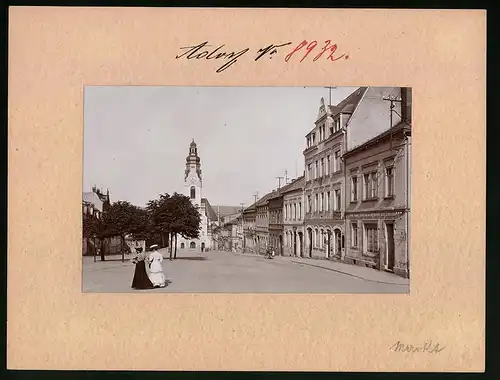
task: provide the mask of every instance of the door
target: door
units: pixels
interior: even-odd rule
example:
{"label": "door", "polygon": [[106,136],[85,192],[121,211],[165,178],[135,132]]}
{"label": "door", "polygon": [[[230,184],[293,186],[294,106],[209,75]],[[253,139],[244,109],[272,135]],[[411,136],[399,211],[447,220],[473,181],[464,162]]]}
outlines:
{"label": "door", "polygon": [[341,231],[337,229],[335,231],[335,255],[340,256],[341,254]]}
{"label": "door", "polygon": [[387,223],[386,225],[387,239],[387,257],[386,261],[387,265],[387,269],[392,271],[394,269],[395,261],[395,254],[394,233],[394,224],[392,223]]}

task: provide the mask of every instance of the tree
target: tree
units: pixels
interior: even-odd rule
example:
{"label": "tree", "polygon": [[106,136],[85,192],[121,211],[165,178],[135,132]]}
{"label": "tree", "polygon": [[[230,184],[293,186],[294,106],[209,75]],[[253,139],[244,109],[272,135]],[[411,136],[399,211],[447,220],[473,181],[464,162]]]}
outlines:
{"label": "tree", "polygon": [[142,210],[138,207],[131,204],[125,201],[119,201],[112,204],[104,215],[104,222],[108,235],[112,234],[120,236],[121,242],[122,261],[124,261],[124,246],[125,236],[129,234],[147,234],[147,213]]}
{"label": "tree", "polygon": [[[162,224],[167,228],[171,235],[171,246],[174,251],[174,259],[176,259],[177,247],[177,237],[179,235],[186,239],[199,238],[201,219],[198,209],[193,206],[189,197],[176,193],[175,193],[165,201],[160,208],[158,214]],[[170,254],[170,258],[172,258],[172,248]]]}
{"label": "tree", "polygon": [[[91,237],[93,240],[93,246],[94,252],[96,249],[96,237],[101,241],[104,228],[103,224],[101,220],[95,216],[90,214],[83,214],[83,236],[88,242]],[[102,249],[100,249],[101,261],[105,261],[104,254]],[[95,251],[94,253],[94,262],[95,260]]]}
{"label": "tree", "polygon": [[167,236],[167,240],[170,232],[168,224],[165,220],[162,214],[166,203],[170,197],[169,193],[161,194],[160,195],[159,199],[150,200],[148,203],[146,208],[149,216],[150,230],[150,238],[156,237],[160,237],[162,247],[166,246],[165,245],[165,236]]}

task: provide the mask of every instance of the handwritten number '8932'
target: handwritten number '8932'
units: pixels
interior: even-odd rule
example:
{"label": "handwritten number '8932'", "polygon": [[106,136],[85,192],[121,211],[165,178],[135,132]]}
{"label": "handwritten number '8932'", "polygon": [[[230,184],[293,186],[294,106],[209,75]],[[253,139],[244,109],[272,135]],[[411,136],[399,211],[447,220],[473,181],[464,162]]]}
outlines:
{"label": "handwritten number '8932'", "polygon": [[[303,62],[308,56],[316,47],[318,45],[317,41],[312,41],[308,43],[305,39],[291,51],[285,58],[285,62],[288,62],[296,52],[300,51],[301,49],[305,47],[306,52],[303,56],[299,62]],[[331,45],[331,40],[326,40],[322,49],[313,59],[313,62],[317,61],[325,52],[330,51],[330,53],[327,59],[333,62],[343,58],[347,59],[349,57],[345,54],[340,55],[342,56],[337,57],[333,57],[333,56],[337,49],[337,44]]]}

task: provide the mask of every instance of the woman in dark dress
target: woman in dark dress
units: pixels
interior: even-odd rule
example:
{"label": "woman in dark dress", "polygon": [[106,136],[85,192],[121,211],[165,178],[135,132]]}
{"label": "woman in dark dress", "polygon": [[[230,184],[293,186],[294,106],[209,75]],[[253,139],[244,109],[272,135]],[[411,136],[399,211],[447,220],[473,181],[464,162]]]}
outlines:
{"label": "woman in dark dress", "polygon": [[137,289],[153,289],[154,287],[146,271],[145,259],[147,255],[145,252],[142,252],[142,248],[136,248],[137,256],[132,260],[135,264],[135,271],[133,280],[132,284],[132,288]]}

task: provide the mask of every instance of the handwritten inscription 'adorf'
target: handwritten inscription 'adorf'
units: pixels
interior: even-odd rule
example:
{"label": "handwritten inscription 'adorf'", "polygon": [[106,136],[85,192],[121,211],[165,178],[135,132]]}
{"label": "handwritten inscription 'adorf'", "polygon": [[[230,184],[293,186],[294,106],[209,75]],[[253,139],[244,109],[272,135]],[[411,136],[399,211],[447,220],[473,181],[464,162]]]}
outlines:
{"label": "handwritten inscription 'adorf'", "polygon": [[222,49],[225,45],[223,44],[214,49],[204,49],[205,47],[209,47],[213,45],[208,45],[208,41],[206,41],[194,46],[181,47],[180,49],[185,51],[184,53],[175,57],[177,59],[184,57],[189,60],[192,59],[223,60],[227,60],[227,62],[216,70],[217,74],[225,70],[232,65],[237,62],[239,58],[249,51],[249,48],[243,49],[239,51],[224,52]]}
{"label": "handwritten inscription 'adorf'", "polygon": [[438,354],[445,349],[445,345],[441,347],[439,343],[433,344],[432,340],[428,341],[425,341],[423,345],[416,345],[416,346],[409,344],[405,344],[399,341],[390,347],[389,350],[394,352],[409,353],[419,353]]}

